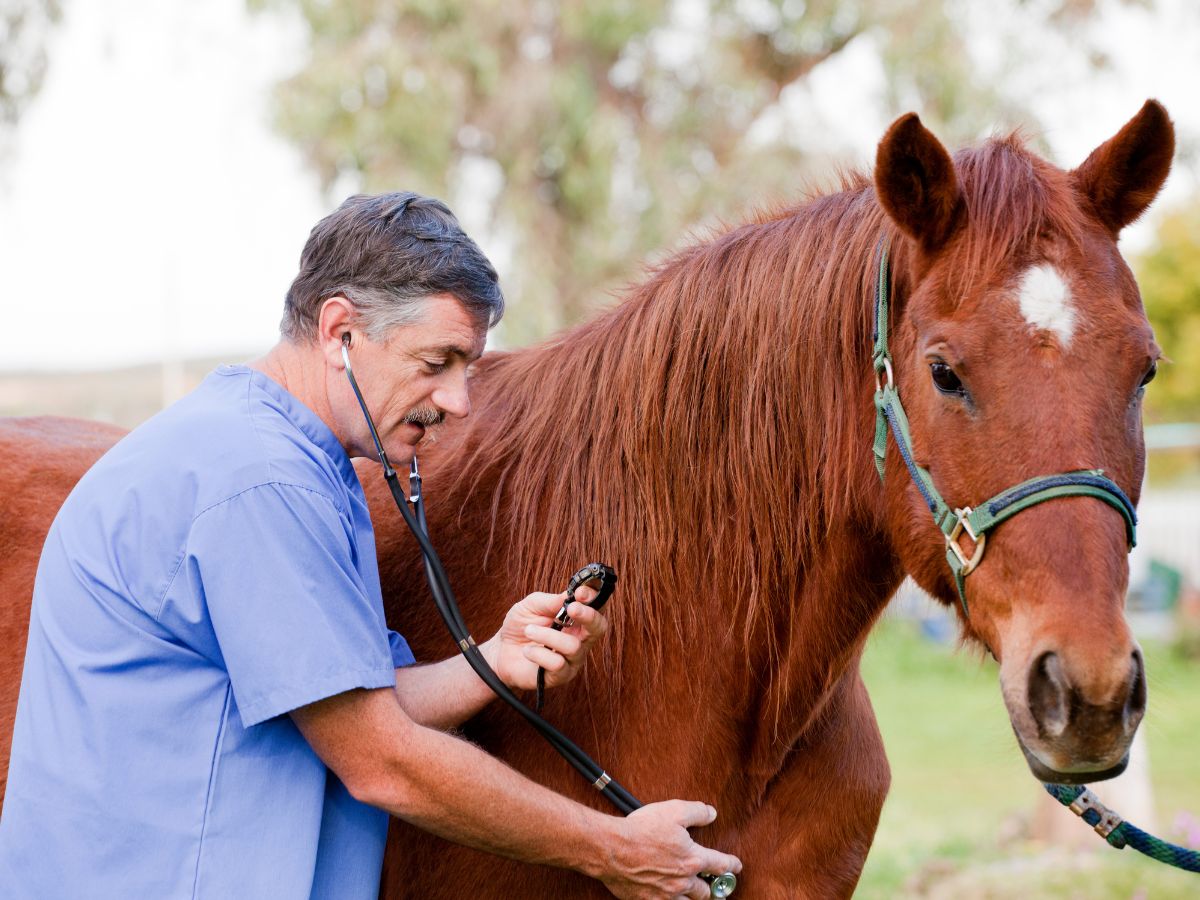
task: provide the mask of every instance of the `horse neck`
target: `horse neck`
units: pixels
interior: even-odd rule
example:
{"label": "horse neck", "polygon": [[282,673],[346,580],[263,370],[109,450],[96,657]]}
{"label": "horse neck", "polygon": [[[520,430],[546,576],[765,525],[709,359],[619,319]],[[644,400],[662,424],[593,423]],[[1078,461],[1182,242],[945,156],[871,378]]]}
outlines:
{"label": "horse neck", "polygon": [[[873,254],[884,220],[870,189],[862,185],[771,219],[752,223],[674,257],[622,305],[541,347],[488,360],[475,383],[476,408],[450,503],[524,588],[545,589],[590,558],[610,562],[621,574],[622,600],[611,613],[617,639],[609,642],[611,669],[621,670],[623,653],[661,666],[671,644],[709,633],[715,624],[777,669],[785,656],[799,658],[820,645],[830,659],[852,656],[882,603],[871,591],[870,609],[847,619],[845,597],[854,588],[854,566],[841,563],[882,538],[880,489],[872,467],[871,291]],[[822,591],[803,590],[810,575]],[[690,593],[702,584],[703,599]]]}

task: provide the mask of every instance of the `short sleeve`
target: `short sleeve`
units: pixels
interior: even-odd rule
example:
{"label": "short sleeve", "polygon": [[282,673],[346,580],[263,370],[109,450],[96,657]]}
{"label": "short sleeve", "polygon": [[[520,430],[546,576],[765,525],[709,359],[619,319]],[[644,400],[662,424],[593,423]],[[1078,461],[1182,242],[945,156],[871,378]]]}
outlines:
{"label": "short sleeve", "polygon": [[251,488],[201,513],[194,521],[188,539],[187,562],[200,591],[230,682],[243,725],[247,728],[291,710],[355,688],[379,688],[394,685],[394,661],[398,654],[413,658],[403,638],[387,631],[380,598],[368,590],[357,566],[359,555],[351,522],[326,495],[298,486],[273,483]]}
{"label": "short sleeve", "polygon": [[388,638],[393,668],[400,668],[415,664],[415,657],[404,637],[394,631],[388,630]]}

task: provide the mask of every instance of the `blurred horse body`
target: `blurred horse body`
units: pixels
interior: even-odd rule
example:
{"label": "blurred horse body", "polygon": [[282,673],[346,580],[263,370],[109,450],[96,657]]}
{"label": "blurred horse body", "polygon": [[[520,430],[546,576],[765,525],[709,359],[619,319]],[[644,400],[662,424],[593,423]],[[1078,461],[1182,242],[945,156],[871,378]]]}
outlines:
{"label": "blurred horse body", "polygon": [[[943,602],[957,602],[941,540],[893,447],[883,487],[873,467],[872,294],[877,244],[884,235],[894,247],[894,355],[919,453],[947,498],[967,505],[1032,475],[1100,465],[1135,498],[1143,464],[1140,434],[1122,403],[1109,410],[1105,392],[1131,395],[1144,370],[1148,330],[1131,276],[1116,250],[1116,232],[1151,201],[1166,175],[1174,135],[1162,107],[1151,104],[1074,173],[1055,169],[1009,137],[949,156],[913,116],[898,121],[882,142],[874,179],[850,177],[839,192],[743,225],[675,255],[613,310],[535,349],[486,355],[472,375],[473,414],[445,428],[421,454],[432,534],[475,634],[490,634],[511,602],[532,589],[555,589],[582,563],[596,558],[616,567],[622,582],[610,611],[613,633],[577,683],[547,695],[546,715],[645,802],[675,797],[708,801],[721,815],[697,839],[740,856],[746,865],[740,897],[848,896],[853,890],[871,843],[891,776],[858,666],[866,636],[907,571]],[[1025,512],[989,538],[989,559],[971,581],[971,616],[962,627],[1001,659],[1003,689],[1022,748],[1068,772],[1113,768],[1136,728],[1136,650],[1118,622],[1127,571],[1121,522],[1104,504],[1072,497]],[[15,490],[36,471],[49,492],[10,504],[0,528],[6,548],[0,679],[0,724],[11,724],[33,566],[53,510],[111,435],[82,426],[9,423],[0,426],[3,491]],[[519,864],[453,845],[394,821],[381,891],[385,897],[604,897],[603,887],[572,873]],[[372,506],[389,623],[407,636],[420,660],[454,651],[429,603],[415,546],[393,508],[377,466],[360,460],[358,468]],[[496,704],[466,726],[466,735],[540,783],[601,809],[604,801],[508,711]],[[1052,263],[1078,298],[1073,345],[1023,320],[1015,286],[1031,266]],[[1086,589],[1071,597],[1037,551],[1064,545],[1090,562]],[[1084,729],[1064,720],[1052,746],[1033,735],[1068,688],[1089,713]],[[968,382],[960,397],[929,383],[930,346]],[[1091,417],[1062,413],[1061,393],[1069,390]],[[1086,607],[1085,641],[1063,631]],[[1032,370],[1050,393],[1039,399],[1025,389]],[[7,764],[8,729],[0,735],[0,762]],[[1109,706],[1124,716],[1109,728]]]}

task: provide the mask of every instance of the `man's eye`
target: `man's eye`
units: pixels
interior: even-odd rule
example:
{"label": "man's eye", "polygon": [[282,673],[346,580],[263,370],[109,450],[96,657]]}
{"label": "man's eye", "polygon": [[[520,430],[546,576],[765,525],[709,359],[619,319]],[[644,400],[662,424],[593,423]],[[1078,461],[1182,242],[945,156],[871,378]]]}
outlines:
{"label": "man's eye", "polygon": [[438,361],[425,360],[424,362],[427,372],[434,375],[442,373],[446,369],[448,365],[447,361],[442,360]]}

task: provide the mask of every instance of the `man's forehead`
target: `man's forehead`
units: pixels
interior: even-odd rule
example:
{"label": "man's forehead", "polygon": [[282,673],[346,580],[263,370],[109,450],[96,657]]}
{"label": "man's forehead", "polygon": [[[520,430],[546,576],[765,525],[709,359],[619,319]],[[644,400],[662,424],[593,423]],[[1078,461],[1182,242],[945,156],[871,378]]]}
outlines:
{"label": "man's forehead", "polygon": [[456,356],[472,361],[482,355],[486,342],[488,328],[485,322],[470,313],[460,301],[451,294],[439,294],[426,298],[420,319],[411,325],[398,328],[389,335],[387,342],[395,349],[447,356]]}

